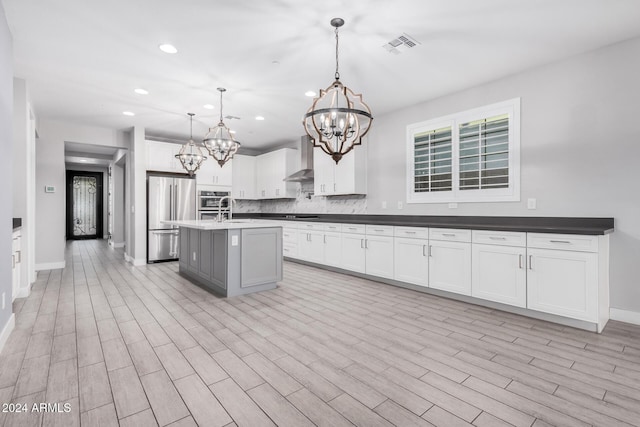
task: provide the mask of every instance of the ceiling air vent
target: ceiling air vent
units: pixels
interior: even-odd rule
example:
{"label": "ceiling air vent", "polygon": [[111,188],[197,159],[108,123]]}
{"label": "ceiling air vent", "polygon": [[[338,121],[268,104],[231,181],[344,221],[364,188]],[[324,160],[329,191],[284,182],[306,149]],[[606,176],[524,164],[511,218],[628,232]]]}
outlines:
{"label": "ceiling air vent", "polygon": [[393,39],[386,44],[381,46],[390,53],[399,54],[405,51],[410,48],[414,47],[420,43],[405,33]]}

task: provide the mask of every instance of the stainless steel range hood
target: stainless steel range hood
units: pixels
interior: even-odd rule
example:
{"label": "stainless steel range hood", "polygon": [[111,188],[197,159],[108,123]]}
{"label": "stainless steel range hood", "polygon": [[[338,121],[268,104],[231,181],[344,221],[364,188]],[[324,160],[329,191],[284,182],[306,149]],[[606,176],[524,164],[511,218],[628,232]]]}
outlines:
{"label": "stainless steel range hood", "polygon": [[284,181],[291,182],[306,182],[313,181],[314,177],[313,164],[313,146],[310,142],[310,138],[307,134],[301,137],[300,145],[298,148],[301,159],[300,164],[301,170],[298,171],[285,178]]}

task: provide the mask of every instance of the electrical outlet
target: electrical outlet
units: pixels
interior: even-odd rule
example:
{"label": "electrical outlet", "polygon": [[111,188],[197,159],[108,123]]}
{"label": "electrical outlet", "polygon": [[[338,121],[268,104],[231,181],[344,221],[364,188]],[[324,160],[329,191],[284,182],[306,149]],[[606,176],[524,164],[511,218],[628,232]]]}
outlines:
{"label": "electrical outlet", "polygon": [[398,201],[397,204],[397,206],[398,210],[402,210],[403,208],[403,203],[402,201]]}
{"label": "electrical outlet", "polygon": [[6,306],[6,292],[3,292],[2,295],[2,310],[4,310]]}
{"label": "electrical outlet", "polygon": [[386,201],[382,201],[381,206],[382,204],[382,209],[387,209],[387,203]]}
{"label": "electrical outlet", "polygon": [[537,208],[537,199],[533,198],[529,198],[528,200],[527,198],[527,209],[532,210],[538,209]]}
{"label": "electrical outlet", "polygon": [[458,207],[458,203],[454,202],[452,202],[448,204],[448,208],[451,209],[457,209]]}

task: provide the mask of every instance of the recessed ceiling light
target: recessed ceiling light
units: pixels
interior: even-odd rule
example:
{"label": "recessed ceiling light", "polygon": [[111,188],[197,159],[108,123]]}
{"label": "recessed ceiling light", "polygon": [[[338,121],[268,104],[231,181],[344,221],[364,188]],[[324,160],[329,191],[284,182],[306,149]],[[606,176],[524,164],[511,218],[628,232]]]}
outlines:
{"label": "recessed ceiling light", "polygon": [[203,108],[208,109],[213,109],[215,108],[214,105],[210,104],[207,104],[203,105]]}
{"label": "recessed ceiling light", "polygon": [[317,96],[317,93],[314,91],[310,90],[306,92],[305,91],[305,95],[308,97],[313,97]]}
{"label": "recessed ceiling light", "polygon": [[178,52],[177,48],[174,46],[170,44],[161,44],[160,46],[159,44],[159,49],[164,52],[170,54],[174,54]]}
{"label": "recessed ceiling light", "polygon": [[80,162],[87,162],[87,160],[85,159],[80,159]]}
{"label": "recessed ceiling light", "polygon": [[256,115],[255,120],[262,121],[266,119],[262,116],[257,116]]}
{"label": "recessed ceiling light", "polygon": [[129,111],[125,111],[121,114],[128,116],[135,116],[135,113]]}
{"label": "recessed ceiling light", "polygon": [[133,91],[136,93],[142,95],[146,95],[150,93],[146,90],[141,88],[137,88]]}

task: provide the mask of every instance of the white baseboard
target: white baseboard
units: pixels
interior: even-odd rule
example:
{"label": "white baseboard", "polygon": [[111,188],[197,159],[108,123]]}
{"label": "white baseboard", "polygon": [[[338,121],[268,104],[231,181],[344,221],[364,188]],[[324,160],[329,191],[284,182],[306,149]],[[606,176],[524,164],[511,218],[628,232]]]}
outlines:
{"label": "white baseboard", "polygon": [[135,266],[140,266],[145,265],[147,264],[146,259],[137,259],[133,258],[127,254],[125,252],[124,256],[126,261],[131,264]]}
{"label": "white baseboard", "polygon": [[633,324],[640,325],[640,312],[618,309],[614,308],[610,308],[610,319],[613,320],[629,323]]}
{"label": "white baseboard", "polygon": [[60,262],[35,264],[35,270],[38,271],[46,270],[61,269],[65,268],[65,260]]}
{"label": "white baseboard", "polygon": [[0,333],[0,352],[2,351],[9,337],[15,326],[15,314],[11,312],[11,315],[7,323],[4,327]]}

